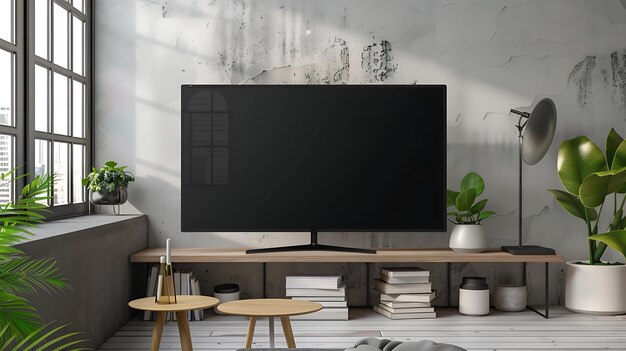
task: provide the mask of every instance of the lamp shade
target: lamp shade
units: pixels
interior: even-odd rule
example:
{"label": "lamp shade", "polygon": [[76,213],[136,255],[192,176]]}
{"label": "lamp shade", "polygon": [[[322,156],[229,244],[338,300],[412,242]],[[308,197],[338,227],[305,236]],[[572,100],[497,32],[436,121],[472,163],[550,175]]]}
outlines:
{"label": "lamp shade", "polygon": [[524,130],[522,146],[522,155],[524,162],[530,165],[538,163],[546,154],[552,142],[556,127],[556,107],[553,101],[548,98],[544,98],[537,103],[531,112]]}

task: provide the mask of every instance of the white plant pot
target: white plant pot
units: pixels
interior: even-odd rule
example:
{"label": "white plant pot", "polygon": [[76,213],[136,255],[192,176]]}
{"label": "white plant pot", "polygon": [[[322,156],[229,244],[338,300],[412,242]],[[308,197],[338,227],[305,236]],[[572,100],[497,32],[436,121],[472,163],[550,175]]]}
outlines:
{"label": "white plant pot", "polygon": [[626,313],[626,265],[593,265],[579,264],[580,261],[570,261],[566,263],[565,276],[565,306],[571,311],[584,313],[608,315],[621,314]]}
{"label": "white plant pot", "polygon": [[449,247],[456,252],[477,253],[486,251],[488,247],[487,237],[481,224],[456,224],[453,229],[450,238]]}

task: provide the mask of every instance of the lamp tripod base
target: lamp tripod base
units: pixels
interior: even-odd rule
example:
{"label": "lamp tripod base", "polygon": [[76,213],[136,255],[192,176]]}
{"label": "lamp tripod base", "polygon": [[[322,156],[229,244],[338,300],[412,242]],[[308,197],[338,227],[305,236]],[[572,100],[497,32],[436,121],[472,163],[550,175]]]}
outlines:
{"label": "lamp tripod base", "polygon": [[536,245],[520,245],[516,246],[501,246],[501,250],[509,253],[513,255],[555,255],[556,253],[554,249],[540,246]]}

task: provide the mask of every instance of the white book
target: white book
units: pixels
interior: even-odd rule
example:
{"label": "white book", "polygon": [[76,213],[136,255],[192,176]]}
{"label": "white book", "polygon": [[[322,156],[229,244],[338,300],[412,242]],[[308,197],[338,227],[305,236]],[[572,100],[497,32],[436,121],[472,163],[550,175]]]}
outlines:
{"label": "white book", "polygon": [[426,270],[416,267],[394,267],[392,268],[382,268],[381,272],[386,275],[390,277],[406,277],[425,276],[429,276],[430,272]]}
{"label": "white book", "polygon": [[392,313],[417,313],[430,312],[434,312],[434,307],[428,307],[406,308],[393,308],[385,305],[381,303],[379,303],[378,307],[382,309],[386,310]]}
{"label": "white book", "polygon": [[385,301],[381,300],[380,303],[391,308],[414,308],[427,307],[431,307],[431,303],[429,302],[401,302]]}
{"label": "white book", "polygon": [[336,289],[286,289],[286,297],[303,296],[333,296],[338,297],[336,296],[345,297],[345,283]]}
{"label": "white book", "polygon": [[[176,270],[173,275],[174,275],[174,279],[175,291],[176,296],[180,296],[181,294],[181,289],[180,291],[181,285],[181,274],[180,270]],[[176,320],[176,314],[173,312],[168,312],[169,316],[170,316],[169,320]]]}
{"label": "white book", "polygon": [[392,284],[397,284],[420,283],[425,283],[429,282],[429,276],[425,276],[403,277],[395,277],[389,276],[385,274],[381,274],[380,279],[381,280],[387,283]]}
{"label": "white book", "polygon": [[381,280],[375,280],[374,285],[375,289],[382,293],[389,294],[419,293],[427,293],[431,291],[432,286],[430,282],[426,283],[397,284],[388,284]]}
{"label": "white book", "polygon": [[379,306],[374,306],[373,309],[380,314],[385,316],[388,318],[396,320],[397,319],[419,319],[436,318],[436,312],[413,313],[393,313],[378,307]]}
{"label": "white book", "polygon": [[419,294],[383,294],[385,293],[380,294],[380,301],[401,302],[430,302],[436,297],[436,293],[437,292],[433,291],[429,293]]}
{"label": "white book", "polygon": [[[191,285],[191,294],[194,295],[200,295],[199,293],[199,289],[198,282],[196,276],[192,273],[190,277]],[[193,320],[197,321],[201,320],[200,311],[201,310],[192,310]]]}
{"label": "white book", "polygon": [[349,312],[347,307],[343,308],[324,308],[319,311],[303,315],[291,316],[290,319],[295,320],[348,320],[348,316]]}
{"label": "white book", "polygon": [[[155,296],[157,275],[159,267],[159,265],[157,264],[153,264],[150,269],[148,279],[146,293],[146,297],[148,297]],[[144,311],[143,316],[143,321],[147,321],[151,320],[151,316],[152,312],[148,311]]]}
{"label": "white book", "polygon": [[316,302],[329,301],[346,301],[346,300],[345,296],[295,296],[290,299],[297,300],[312,301]]}
{"label": "white book", "polygon": [[[198,295],[202,295],[201,289],[200,288],[200,284],[198,279],[197,278],[195,282],[197,293],[198,291]],[[204,309],[201,309],[199,310],[200,314],[200,320],[203,320],[204,316]]]}
{"label": "white book", "polygon": [[336,276],[325,276],[322,275],[318,276],[286,276],[286,289],[308,289],[312,288],[317,289],[336,289],[340,287],[342,282],[342,276],[334,275]]}
{"label": "white book", "polygon": [[[181,295],[190,295],[190,274],[188,270],[182,270],[180,274],[181,286]],[[187,310],[189,311],[186,311],[187,319],[191,321],[191,311]]]}
{"label": "white book", "polygon": [[[315,302],[320,304],[325,308],[327,307],[332,308],[343,307],[347,307],[347,301],[343,300],[344,301],[318,301],[313,298],[311,299],[307,299],[306,301],[310,301]],[[291,299],[298,300],[297,298],[293,298]]]}

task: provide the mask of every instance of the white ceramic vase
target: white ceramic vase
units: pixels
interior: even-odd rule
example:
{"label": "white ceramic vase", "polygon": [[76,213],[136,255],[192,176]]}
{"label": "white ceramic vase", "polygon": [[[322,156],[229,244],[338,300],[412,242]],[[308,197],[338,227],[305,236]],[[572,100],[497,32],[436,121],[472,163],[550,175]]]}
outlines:
{"label": "white ceramic vase", "polygon": [[481,224],[456,224],[452,230],[449,243],[449,247],[456,252],[476,253],[485,252],[488,248],[487,237]]}
{"label": "white ceramic vase", "polygon": [[565,276],[565,306],[571,311],[591,314],[612,315],[626,313],[626,265],[593,265],[579,264],[580,261],[570,261],[566,263]]}

